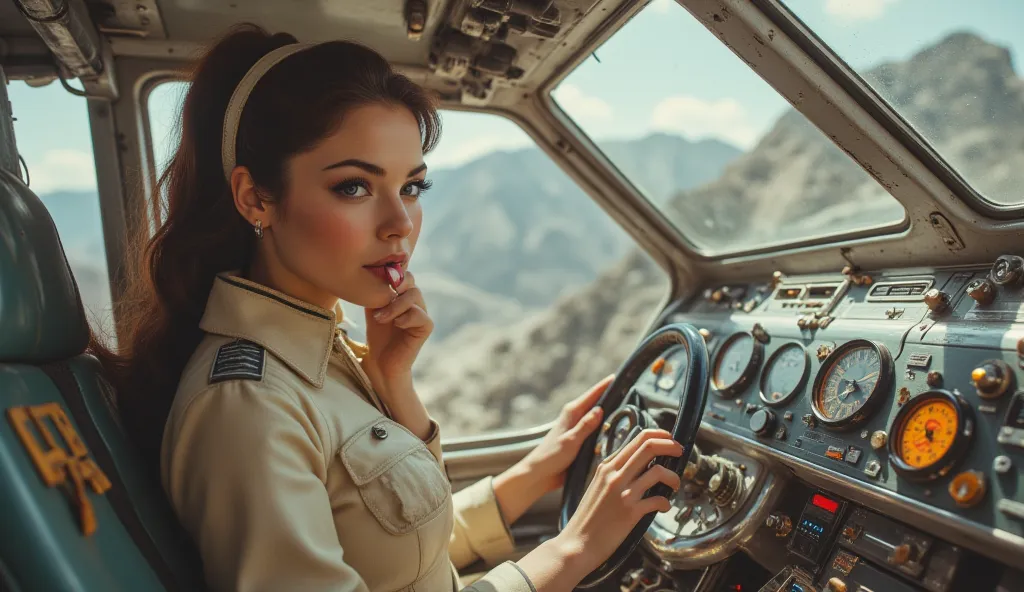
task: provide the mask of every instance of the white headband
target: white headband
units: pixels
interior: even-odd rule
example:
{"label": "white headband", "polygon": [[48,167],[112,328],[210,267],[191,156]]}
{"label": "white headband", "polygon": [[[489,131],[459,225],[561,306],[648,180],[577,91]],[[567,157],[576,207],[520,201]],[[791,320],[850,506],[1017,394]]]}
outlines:
{"label": "white headband", "polygon": [[231,173],[236,164],[236,145],[238,128],[242,112],[250,94],[259,80],[274,66],[284,59],[293,54],[316,45],[308,43],[295,43],[280,47],[266,54],[250,68],[235,89],[230,99],[226,110],[222,135],[222,164],[226,180],[230,181]]}

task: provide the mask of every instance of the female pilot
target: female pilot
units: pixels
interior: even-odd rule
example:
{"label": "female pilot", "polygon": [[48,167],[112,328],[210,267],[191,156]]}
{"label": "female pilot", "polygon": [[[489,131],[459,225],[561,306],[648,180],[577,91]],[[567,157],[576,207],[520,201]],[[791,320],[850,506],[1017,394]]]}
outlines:
{"label": "female pilot", "polygon": [[[423,297],[407,269],[421,227],[421,194],[429,187],[423,157],[439,137],[439,118],[430,96],[369,49],[339,41],[304,46],[290,36],[246,26],[232,31],[204,55],[193,74],[180,121],[180,143],[160,184],[166,196],[166,219],[142,250],[124,310],[129,327],[126,351],[99,352],[119,383],[119,405],[128,432],[156,467],[176,513],[201,550],[206,579],[213,590],[296,591],[459,590],[457,569],[480,559],[494,565],[513,550],[508,526],[545,492],[556,489],[584,439],[600,423],[600,409],[591,410],[608,380],[567,405],[541,444],[513,468],[452,495],[442,464],[439,431],[414,391],[411,367],[432,326]],[[679,478],[663,467],[646,468],[655,455],[681,455],[680,447],[664,431],[650,431],[601,465],[576,514],[562,532],[515,563],[504,561],[468,589],[504,592],[568,590],[604,561],[644,514],[669,509],[665,497],[641,498],[658,481],[677,489]],[[366,308],[367,344],[354,343],[339,329],[341,299]]]}

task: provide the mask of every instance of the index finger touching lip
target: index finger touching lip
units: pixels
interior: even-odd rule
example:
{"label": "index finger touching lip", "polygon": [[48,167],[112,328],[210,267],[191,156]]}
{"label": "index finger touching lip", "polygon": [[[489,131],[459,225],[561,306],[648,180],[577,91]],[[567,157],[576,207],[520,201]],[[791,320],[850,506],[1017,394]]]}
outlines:
{"label": "index finger touching lip", "polygon": [[416,285],[414,277],[411,272],[405,271],[401,284],[399,284],[396,290],[399,294],[403,293]]}

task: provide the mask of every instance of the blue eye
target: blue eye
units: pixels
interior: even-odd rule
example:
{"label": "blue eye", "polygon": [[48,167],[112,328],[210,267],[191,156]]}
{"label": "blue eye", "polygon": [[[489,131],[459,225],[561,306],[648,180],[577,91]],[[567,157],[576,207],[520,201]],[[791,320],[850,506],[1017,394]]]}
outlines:
{"label": "blue eye", "polygon": [[428,180],[418,180],[408,183],[402,190],[402,194],[414,197],[418,197],[428,190],[432,187],[432,182]]}
{"label": "blue eye", "polygon": [[349,180],[340,183],[332,187],[332,191],[344,197],[352,198],[363,197],[369,195],[369,190],[364,180]]}

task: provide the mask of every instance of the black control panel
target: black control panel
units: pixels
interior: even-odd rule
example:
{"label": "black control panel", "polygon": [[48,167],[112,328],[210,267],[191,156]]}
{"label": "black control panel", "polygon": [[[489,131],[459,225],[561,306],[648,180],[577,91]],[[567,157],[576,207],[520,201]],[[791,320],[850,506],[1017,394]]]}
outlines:
{"label": "black control panel", "polygon": [[823,556],[830,546],[835,534],[835,530],[847,503],[819,492],[813,494],[805,505],[799,518],[794,527],[788,547],[791,552],[805,559],[815,565],[821,562]]}

